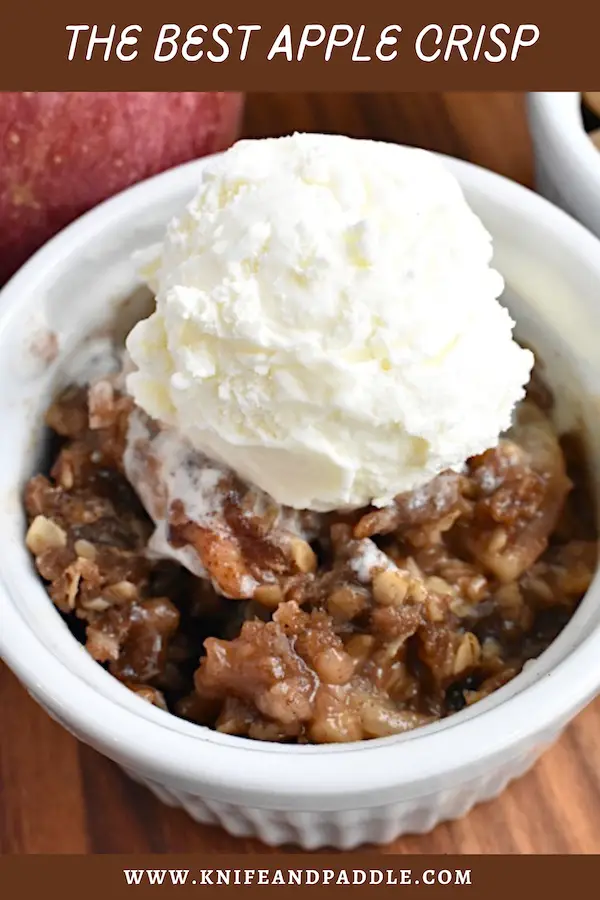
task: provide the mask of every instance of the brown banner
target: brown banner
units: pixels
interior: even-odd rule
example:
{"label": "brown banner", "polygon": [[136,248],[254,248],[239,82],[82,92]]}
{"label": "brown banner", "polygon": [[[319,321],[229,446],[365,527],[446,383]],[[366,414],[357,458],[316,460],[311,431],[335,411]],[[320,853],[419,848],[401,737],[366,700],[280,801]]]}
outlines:
{"label": "brown banner", "polygon": [[249,90],[294,90],[529,89],[563,90],[599,86],[598,52],[600,5],[586,0],[572,0],[567,6],[547,0],[452,0],[430,0],[424,3],[406,4],[375,0],[360,4],[351,0],[308,0],[301,4],[278,4],[270,0],[224,0],[202,3],[180,0],[163,3],[156,0],[87,0],[55,0],[51,3],[27,2],[5,5],[0,13],[0,89],[5,90]]}
{"label": "brown banner", "polygon": [[316,900],[355,897],[426,897],[430,900],[462,898],[484,898],[488,900],[531,900],[542,896],[546,900],[561,900],[575,892],[579,900],[597,897],[600,857],[526,856],[522,857],[412,856],[386,856],[351,853],[341,855],[279,855],[275,858],[260,855],[214,856],[177,855],[169,856],[61,856],[5,857],[0,860],[0,890],[5,898],[49,898],[97,900],[115,900],[163,896],[180,897],[196,895],[225,898],[239,895],[240,890],[249,897],[311,896]]}
{"label": "brown banner", "polygon": [[0,860],[0,890],[5,898],[49,898],[97,900],[115,900],[163,896],[180,897],[197,895],[223,898],[237,896],[278,898],[290,894],[315,898],[386,897],[426,897],[430,900],[462,898],[484,898],[488,900],[531,900],[542,896],[546,900],[558,900],[576,893],[578,900],[586,900],[597,897],[600,857],[552,857],[388,856],[348,853],[343,855],[280,855],[276,857],[239,855],[110,856],[76,857],[61,856],[5,857]]}

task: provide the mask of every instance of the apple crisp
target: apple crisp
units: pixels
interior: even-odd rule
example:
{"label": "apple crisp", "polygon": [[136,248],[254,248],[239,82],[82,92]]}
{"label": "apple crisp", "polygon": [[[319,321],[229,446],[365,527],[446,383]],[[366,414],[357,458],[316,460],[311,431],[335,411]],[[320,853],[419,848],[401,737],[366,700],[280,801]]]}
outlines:
{"label": "apple crisp", "polygon": [[[175,714],[226,733],[262,740],[323,743],[354,741],[401,733],[448,715],[488,695],[519,673],[526,662],[542,653],[569,620],[590,583],[597,559],[596,527],[581,454],[575,438],[558,439],[550,423],[548,394],[533,388],[518,409],[514,426],[495,448],[469,460],[463,472],[443,472],[422,489],[398,496],[391,507],[322,515],[286,509],[197,452],[176,446],[177,471],[163,468],[159,451],[174,436],[143,415],[119,389],[117,379],[105,378],[87,387],[70,387],[49,408],[46,420],[53,437],[50,469],[31,478],[24,493],[28,520],[27,545],[54,604],[94,659],[141,698]],[[180,481],[185,476],[199,501],[191,509],[182,502]]]}

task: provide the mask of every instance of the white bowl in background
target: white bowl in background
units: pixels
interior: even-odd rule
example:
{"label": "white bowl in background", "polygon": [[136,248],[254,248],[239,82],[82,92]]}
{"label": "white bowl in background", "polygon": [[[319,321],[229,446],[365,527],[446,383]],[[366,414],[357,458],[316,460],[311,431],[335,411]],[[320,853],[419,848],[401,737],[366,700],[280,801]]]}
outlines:
{"label": "white bowl in background", "polygon": [[581,92],[531,92],[527,98],[527,107],[530,130],[534,148],[536,187],[541,194],[571,214],[600,237],[600,149],[594,145],[584,128],[581,107]]}
{"label": "white bowl in background", "polygon": [[[70,732],[115,761],[168,804],[182,806],[199,822],[222,824],[231,834],[257,837],[271,844],[293,842],[309,849],[326,845],[347,849],[366,842],[387,842],[402,833],[428,831],[440,821],[461,816],[476,803],[497,795],[511,779],[523,773],[600,688],[600,583],[597,577],[573,619],[549,649],[513,681],[488,698],[450,718],[405,735],[349,745],[296,746],[262,743],[217,733],[176,718],[144,702],[98,666],[72,636],[51,603],[25,549],[21,489],[39,457],[43,411],[64,374],[66,362],[81,339],[114,316],[138,285],[130,255],[160,238],[167,221],[192,195],[204,162],[200,160],[153,178],[110,200],[78,220],[36,254],[0,293],[0,555],[0,653],[34,698]],[[573,220],[525,188],[472,165],[447,158],[445,162],[461,181],[469,201],[495,238],[496,264],[507,280],[506,301],[518,322],[518,334],[535,346],[544,361],[550,384],[560,396],[559,414],[566,425],[577,420],[585,429],[596,488],[600,488],[600,361],[597,348],[600,331],[600,243]],[[48,328],[57,336],[58,357],[44,364],[39,352]]]}

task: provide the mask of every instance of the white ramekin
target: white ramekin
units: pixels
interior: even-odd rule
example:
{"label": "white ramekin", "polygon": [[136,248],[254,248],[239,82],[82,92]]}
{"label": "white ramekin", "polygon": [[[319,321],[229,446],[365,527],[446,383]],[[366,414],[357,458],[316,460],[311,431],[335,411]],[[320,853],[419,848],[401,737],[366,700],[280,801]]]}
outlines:
{"label": "white ramekin", "polygon": [[[114,760],[168,804],[183,806],[197,821],[220,824],[233,834],[258,837],[270,844],[293,842],[310,849],[326,845],[348,849],[364,842],[387,842],[401,833],[428,831],[440,821],[461,816],[476,802],[495,796],[513,778],[524,772],[600,687],[600,584],[597,578],[572,621],[544,655],[493,696],[447,720],[403,736],[343,746],[279,746],[218,734],[175,718],[143,702],[104,671],[70,635],[39,582],[25,548],[21,490],[39,451],[42,411],[60,379],[61,368],[82,336],[108,320],[137,286],[130,254],[159,238],[166,221],[191,196],[203,164],[201,160],[163,174],[116,197],[77,221],[39,252],[0,293],[0,551],[0,652],[33,697],[70,732]],[[600,365],[597,340],[600,333],[600,243],[574,221],[528,190],[471,164],[445,160],[462,183],[470,201],[495,238],[496,263],[507,279],[507,301],[519,323],[519,332],[543,357],[551,385],[559,392],[564,423],[577,421],[586,428],[596,484],[600,486]],[[46,329],[56,333],[59,350],[55,361],[43,363]]]}
{"label": "white ramekin", "polygon": [[600,149],[593,144],[584,128],[581,110],[581,92],[531,92],[527,99],[528,117],[535,155],[536,187],[541,194],[571,214],[600,237]]}

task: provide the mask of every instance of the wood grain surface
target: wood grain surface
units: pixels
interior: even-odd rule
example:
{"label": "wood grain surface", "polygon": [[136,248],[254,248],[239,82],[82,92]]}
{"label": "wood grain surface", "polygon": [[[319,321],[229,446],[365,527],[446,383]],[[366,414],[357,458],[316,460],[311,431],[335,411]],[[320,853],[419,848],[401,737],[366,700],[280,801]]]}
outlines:
{"label": "wood grain surface", "polygon": [[[7,669],[0,664],[0,852],[8,854],[140,852],[277,852],[254,841],[231,838],[218,829],[196,825],[183,812],[162,806],[150,793],[127,779],[116,766],[79,743],[41,712]],[[328,131],[415,144],[472,160],[527,184],[531,182],[532,163],[521,95],[509,94],[430,94],[409,93],[382,95],[250,95],[244,129],[247,136],[277,135],[294,130]],[[377,853],[600,853],[600,698],[583,712],[537,766],[498,799],[477,808],[461,821],[440,826],[430,835],[404,837]]]}

